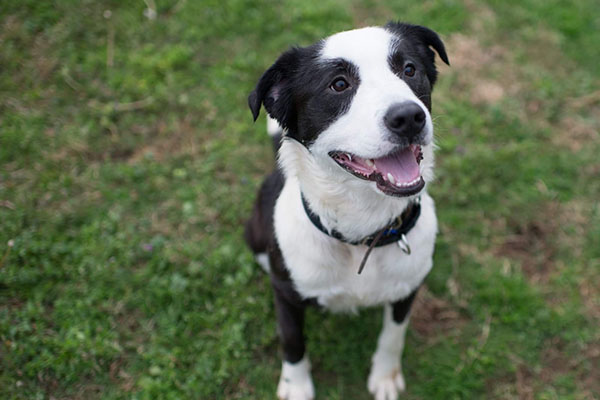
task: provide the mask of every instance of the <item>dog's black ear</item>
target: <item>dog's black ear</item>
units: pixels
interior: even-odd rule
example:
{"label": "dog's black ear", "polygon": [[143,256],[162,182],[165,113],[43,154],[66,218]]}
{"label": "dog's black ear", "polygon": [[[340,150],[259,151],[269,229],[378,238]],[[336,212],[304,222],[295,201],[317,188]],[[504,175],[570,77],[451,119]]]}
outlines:
{"label": "dog's black ear", "polygon": [[438,34],[429,28],[423,26],[391,21],[385,25],[385,28],[394,32],[400,35],[414,35],[423,45],[432,47],[438,54],[444,63],[450,65],[448,57],[443,43]]}
{"label": "dog's black ear", "polygon": [[444,44],[436,32],[428,28],[421,26],[398,22],[390,22],[384,26],[387,29],[400,37],[407,37],[413,39],[416,43],[420,43],[423,47],[426,55],[429,61],[429,65],[426,66],[427,70],[426,72],[432,88],[437,79],[437,71],[435,65],[435,54],[429,47],[433,48],[445,64],[450,65]]}
{"label": "dog's black ear", "polygon": [[448,65],[450,65],[448,57],[445,48],[444,44],[437,33],[430,29],[422,26],[415,26],[419,36],[422,40],[425,45],[430,46],[437,52],[442,61]]}
{"label": "dog's black ear", "polygon": [[261,77],[256,87],[250,94],[248,98],[248,103],[255,121],[259,116],[261,105],[264,105],[269,115],[277,120],[283,128],[288,128],[293,114],[291,107],[292,100],[290,92],[291,82],[299,61],[299,48],[292,48],[281,55],[277,60]]}

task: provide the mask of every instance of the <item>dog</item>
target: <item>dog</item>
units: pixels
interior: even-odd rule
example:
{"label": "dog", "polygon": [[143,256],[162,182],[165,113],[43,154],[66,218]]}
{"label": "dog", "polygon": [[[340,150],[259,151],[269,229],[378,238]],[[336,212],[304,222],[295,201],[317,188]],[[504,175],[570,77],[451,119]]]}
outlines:
{"label": "dog", "polygon": [[263,105],[268,114],[267,129],[278,155],[278,167],[263,182],[245,231],[245,239],[259,263],[268,271],[273,289],[279,336],[283,350],[283,362],[276,395],[281,399],[296,400],[314,399],[314,391],[304,339],[304,313],[307,306],[314,305],[332,311],[353,311],[360,307],[384,305],[384,319],[366,386],[377,400],[395,399],[405,388],[401,360],[410,308],[418,289],[431,268],[437,229],[434,202],[425,190],[433,178],[434,160],[433,125],[431,115],[431,93],[437,77],[434,51],[449,66],[445,47],[438,34],[426,27],[391,21],[383,27],[369,27],[337,33],[308,47],[294,47],[284,52],[262,76],[247,100],[255,122]]}

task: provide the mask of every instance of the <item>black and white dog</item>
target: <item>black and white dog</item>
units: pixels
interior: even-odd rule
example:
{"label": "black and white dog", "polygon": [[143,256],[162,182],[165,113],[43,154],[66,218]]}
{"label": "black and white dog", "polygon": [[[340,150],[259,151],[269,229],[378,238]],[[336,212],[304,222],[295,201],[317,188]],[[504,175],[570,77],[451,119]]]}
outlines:
{"label": "black and white dog", "polygon": [[269,115],[268,131],[273,137],[278,154],[279,167],[267,177],[259,192],[252,216],[246,227],[246,240],[262,266],[269,271],[274,291],[279,333],[283,348],[284,358],[277,394],[280,399],[313,399],[314,392],[303,334],[304,311],[307,305],[314,304],[333,311],[351,311],[363,306],[384,305],[384,320],[368,381],[368,390],[378,399],[395,399],[405,386],[400,362],[411,304],[419,287],[431,268],[437,225],[433,199],[426,193],[426,186],[433,178],[434,156],[431,92],[437,76],[432,47],[448,65],[444,45],[436,33],[425,27],[400,23],[389,23],[384,27],[371,27],[338,33],[309,47],[289,49],[265,72],[248,99],[255,121],[263,104]]}

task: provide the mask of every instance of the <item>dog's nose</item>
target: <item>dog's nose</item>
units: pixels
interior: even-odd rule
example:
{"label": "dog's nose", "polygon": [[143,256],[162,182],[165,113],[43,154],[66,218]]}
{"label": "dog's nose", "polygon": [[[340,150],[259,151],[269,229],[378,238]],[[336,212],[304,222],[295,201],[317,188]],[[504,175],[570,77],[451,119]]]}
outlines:
{"label": "dog's nose", "polygon": [[426,121],[426,115],[422,108],[416,102],[404,102],[402,103],[394,104],[389,108],[384,117],[384,122],[387,128],[392,132],[397,135],[406,137],[410,139],[414,137],[420,133],[424,126]]}

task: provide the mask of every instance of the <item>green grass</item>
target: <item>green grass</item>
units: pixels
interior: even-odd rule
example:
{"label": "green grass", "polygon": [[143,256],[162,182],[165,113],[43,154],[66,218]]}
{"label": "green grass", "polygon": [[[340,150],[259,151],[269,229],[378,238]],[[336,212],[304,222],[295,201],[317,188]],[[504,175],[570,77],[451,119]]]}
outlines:
{"label": "green grass", "polygon": [[[438,159],[437,180],[430,188],[436,200],[441,229],[432,272],[418,300],[404,358],[409,399],[509,398],[558,399],[599,399],[600,221],[600,72],[600,12],[594,0],[563,1],[479,2],[455,0],[415,2],[373,0],[333,1],[156,1],[157,20],[144,17],[145,2],[46,2],[14,0],[0,6],[0,382],[0,399],[155,399],[273,399],[280,365],[270,285],[242,241],[242,228],[263,175],[273,166],[273,157],[262,118],[254,125],[245,100],[257,79],[281,51],[294,44],[306,45],[336,31],[398,19],[431,26],[445,39],[452,67],[442,67],[434,98]],[[308,312],[308,345],[319,399],[367,399],[366,379],[380,324],[380,310],[366,309],[356,317]]]}

